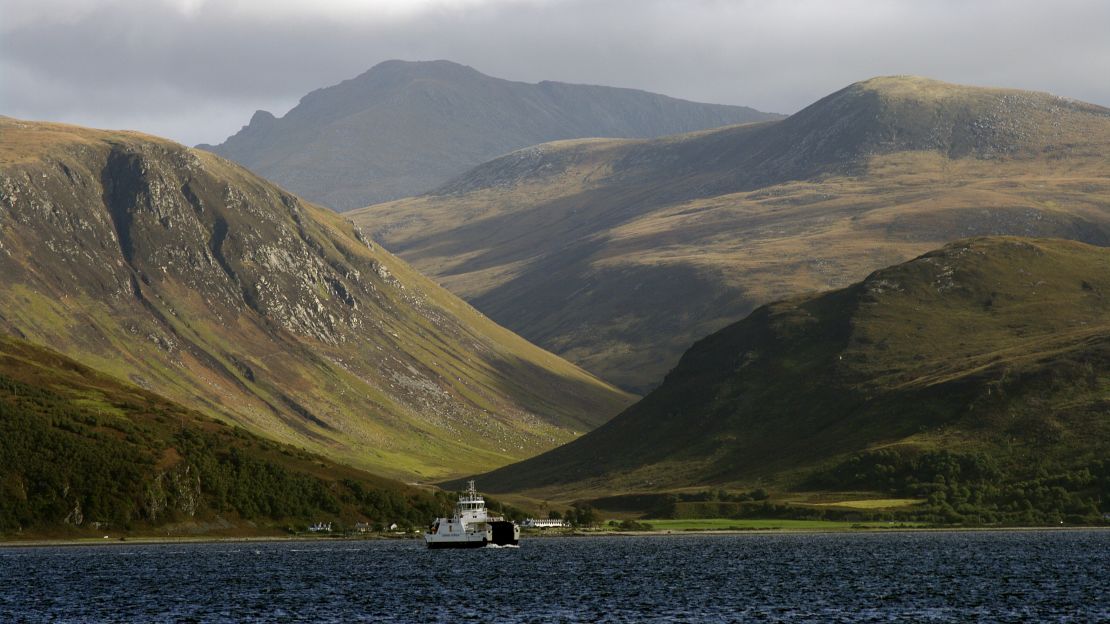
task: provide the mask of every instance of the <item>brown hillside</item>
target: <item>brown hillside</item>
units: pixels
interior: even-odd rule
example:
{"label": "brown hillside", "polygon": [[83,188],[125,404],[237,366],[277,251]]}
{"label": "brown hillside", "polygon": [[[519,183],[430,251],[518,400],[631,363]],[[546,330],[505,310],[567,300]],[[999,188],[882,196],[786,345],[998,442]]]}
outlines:
{"label": "brown hillside", "polygon": [[545,450],[603,422],[629,401],[626,395],[493,323],[367,239],[348,222],[325,209],[309,204],[219,157],[149,136],[0,118],[0,325],[6,332],[55,349],[93,367],[260,434],[384,474],[412,479],[460,473],[470,467],[501,465]]}
{"label": "brown hillside", "polygon": [[1110,242],[1110,110],[1041,93],[962,86],[914,77],[886,77],[853,84],[786,119],[652,140],[559,142],[530,148],[480,166],[431,195],[368,207],[352,216],[382,243],[501,323],[613,382],[643,391],[659,381],[691,342],[744,316],[758,304],[798,293],[846,286],[872,271],[965,236],[1002,235],[1061,237],[1097,244]]}

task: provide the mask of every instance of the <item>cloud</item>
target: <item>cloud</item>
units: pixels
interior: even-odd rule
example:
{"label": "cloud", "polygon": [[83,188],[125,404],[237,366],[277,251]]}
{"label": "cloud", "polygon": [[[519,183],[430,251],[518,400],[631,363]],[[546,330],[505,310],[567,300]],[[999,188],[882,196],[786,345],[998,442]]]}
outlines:
{"label": "cloud", "polygon": [[1049,3],[1026,0],[850,0],[835,2],[816,0],[414,0],[408,1],[320,0],[310,3],[291,0],[14,0],[0,10],[0,113],[23,118],[60,120],[104,127],[130,127],[192,143],[222,141],[261,107],[281,115],[306,92],[350,78],[386,59],[426,60],[446,57],[492,75],[525,81],[554,80],[641,88],[695,100],[751,105],[764,110],[791,112],[846,84],[876,75],[913,73],[963,83],[1036,89],[1110,105],[1110,40],[1103,31],[1110,20],[1110,4],[1096,0],[1065,0]]}

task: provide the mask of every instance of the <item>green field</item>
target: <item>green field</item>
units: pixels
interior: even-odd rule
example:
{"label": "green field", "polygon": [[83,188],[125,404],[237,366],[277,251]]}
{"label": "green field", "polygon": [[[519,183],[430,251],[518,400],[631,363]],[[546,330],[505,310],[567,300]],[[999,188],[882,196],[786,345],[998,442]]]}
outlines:
{"label": "green field", "polygon": [[827,507],[840,507],[856,509],[886,509],[911,506],[925,503],[927,499],[915,498],[893,498],[887,499],[848,500],[835,502],[819,503],[810,503],[814,506]]}
{"label": "green field", "polygon": [[712,519],[644,520],[656,531],[692,531],[715,530],[840,530],[856,528],[925,527],[924,523],[903,523],[871,522],[857,523],[844,521],[775,519],[738,519],[716,518]]}

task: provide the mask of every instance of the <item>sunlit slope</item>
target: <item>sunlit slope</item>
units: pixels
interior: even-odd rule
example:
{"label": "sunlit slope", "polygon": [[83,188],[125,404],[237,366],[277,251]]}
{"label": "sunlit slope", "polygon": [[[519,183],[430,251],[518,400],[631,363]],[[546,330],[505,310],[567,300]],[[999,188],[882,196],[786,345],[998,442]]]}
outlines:
{"label": "sunlit slope", "polygon": [[352,214],[377,240],[508,327],[615,383],[643,390],[658,382],[691,342],[744,316],[759,304],[799,293],[845,286],[880,268],[968,235],[1058,236],[1101,245],[1110,238],[1110,110],[1041,93],[961,86],[913,77],[886,77],[854,84],[783,120],[649,140],[557,142],[523,150],[480,166],[430,195],[370,207]]}
{"label": "sunlit slope", "polygon": [[471,468],[497,466],[547,449],[603,422],[627,403],[629,397],[570,364],[503,329],[368,240],[348,222],[329,211],[307,203],[219,157],[148,136],[0,118],[0,324],[6,332],[58,350],[86,364],[258,433],[381,473],[411,479],[459,474]]}
{"label": "sunlit slope", "polygon": [[1039,466],[1070,467],[1105,458],[1110,450],[1110,250],[1069,241],[1002,237],[969,239],[875,273],[845,289],[772,303],[695,344],[654,392],[599,429],[554,451],[480,477],[483,488],[496,492],[528,492],[537,498],[715,486],[799,488],[856,453],[884,449],[906,454],[935,450],[982,456],[1001,469],[999,483],[1034,477]]}

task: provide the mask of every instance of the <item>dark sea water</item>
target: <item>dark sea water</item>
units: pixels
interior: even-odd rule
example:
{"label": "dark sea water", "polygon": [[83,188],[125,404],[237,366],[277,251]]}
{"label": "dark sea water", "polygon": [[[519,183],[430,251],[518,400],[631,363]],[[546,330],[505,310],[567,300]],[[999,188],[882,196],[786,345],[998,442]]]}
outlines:
{"label": "dark sea water", "polygon": [[1110,531],[1033,532],[752,535],[526,539],[520,548],[428,552],[420,541],[233,543],[176,545],[22,548],[0,548],[0,622],[719,622],[742,621],[795,622],[1110,622]]}

